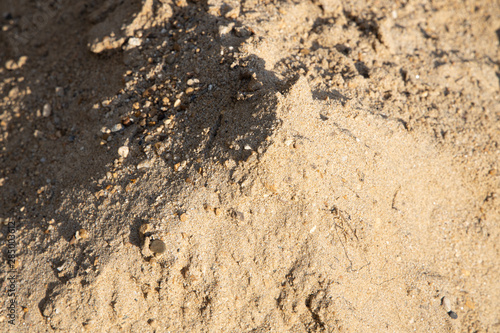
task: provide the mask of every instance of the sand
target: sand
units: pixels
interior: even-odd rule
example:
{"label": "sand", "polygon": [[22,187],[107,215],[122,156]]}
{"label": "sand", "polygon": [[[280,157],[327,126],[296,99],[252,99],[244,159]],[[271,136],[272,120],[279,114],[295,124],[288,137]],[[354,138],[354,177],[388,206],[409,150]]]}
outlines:
{"label": "sand", "polygon": [[0,247],[2,252],[0,332],[498,332],[500,328],[500,205],[498,195],[500,187],[500,7],[496,1],[336,1],[248,0],[244,1],[60,0],[35,2],[22,0],[0,2]]}

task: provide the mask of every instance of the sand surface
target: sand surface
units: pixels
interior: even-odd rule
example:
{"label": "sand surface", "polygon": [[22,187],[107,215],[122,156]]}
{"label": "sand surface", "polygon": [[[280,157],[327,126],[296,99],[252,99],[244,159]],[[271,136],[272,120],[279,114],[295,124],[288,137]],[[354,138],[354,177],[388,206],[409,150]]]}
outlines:
{"label": "sand surface", "polygon": [[0,332],[500,332],[500,6],[498,1],[410,0],[397,1],[277,0],[74,0],[4,0],[0,2],[0,244],[1,254]]}

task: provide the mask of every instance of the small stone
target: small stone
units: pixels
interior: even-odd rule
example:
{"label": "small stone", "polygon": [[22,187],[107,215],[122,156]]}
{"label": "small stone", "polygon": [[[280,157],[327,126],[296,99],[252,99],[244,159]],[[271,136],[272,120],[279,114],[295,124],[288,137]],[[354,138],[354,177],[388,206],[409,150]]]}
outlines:
{"label": "small stone", "polygon": [[213,211],[213,209],[210,205],[206,204],[203,205],[205,211]]}
{"label": "small stone", "polygon": [[232,19],[236,19],[240,14],[240,9],[239,7],[235,7],[229,11],[224,15],[226,18]]}
{"label": "small stone", "polygon": [[48,103],[43,106],[42,116],[45,117],[49,117],[51,114],[52,109],[50,103],[49,105]]}
{"label": "small stone", "polygon": [[145,234],[151,230],[151,225],[147,223],[145,223],[141,225],[139,229],[139,234],[140,236],[144,236]]}
{"label": "small stone", "polygon": [[64,89],[61,87],[56,87],[55,90],[57,96],[62,97],[64,96]]}
{"label": "small stone", "polygon": [[121,123],[125,126],[129,126],[133,123],[131,118],[128,116],[126,116],[121,119]]}
{"label": "small stone", "polygon": [[141,162],[137,165],[137,169],[139,170],[142,169],[146,169],[151,167],[151,161],[149,160],[145,160]]}
{"label": "small stone", "polygon": [[28,57],[26,56],[21,56],[18,61],[17,64],[18,67],[21,68],[27,63]]}
{"label": "small stone", "polygon": [[489,175],[494,176],[497,174],[497,170],[496,169],[492,169],[489,171]]}
{"label": "small stone", "polygon": [[17,87],[15,87],[11,89],[8,94],[9,99],[14,100],[12,99],[17,99],[19,95],[19,88]]}
{"label": "small stone", "polygon": [[455,319],[459,318],[458,317],[457,313],[456,313],[453,311],[449,311],[448,314],[450,317],[450,318]]}
{"label": "small stone", "polygon": [[71,240],[69,242],[70,245],[72,245],[76,244],[77,240],[75,236],[72,236]]}
{"label": "small stone", "polygon": [[130,47],[131,48],[140,46],[142,43],[142,39],[135,37],[131,37],[133,38],[129,38],[128,43],[128,47]]}
{"label": "small stone", "polygon": [[153,240],[150,244],[150,246],[149,247],[152,252],[156,254],[163,254],[166,250],[166,246],[164,242],[160,240]]}
{"label": "small stone", "polygon": [[188,218],[188,217],[186,213],[184,213],[179,216],[179,217],[181,221],[182,222],[186,222]]}
{"label": "small stone", "polygon": [[447,313],[448,313],[453,310],[452,309],[452,308],[450,299],[448,297],[444,296],[441,300],[441,304]]}
{"label": "small stone", "polygon": [[193,93],[194,92],[194,88],[190,87],[188,87],[185,92],[188,96],[189,95]]}
{"label": "small stone", "polygon": [[8,70],[14,70],[18,68],[17,65],[17,64],[14,60],[10,59],[6,61],[5,66]]}
{"label": "small stone", "polygon": [[79,238],[84,239],[84,240],[89,238],[89,235],[87,230],[82,228],[78,232],[77,230],[77,234],[79,234]]}
{"label": "small stone", "polygon": [[124,127],[121,123],[117,123],[119,124],[115,124],[111,129],[111,132],[118,132],[124,129]]}
{"label": "small stone", "polygon": [[191,79],[187,80],[187,85],[190,86],[194,85],[199,83],[199,80],[197,79]]}
{"label": "small stone", "polygon": [[215,207],[214,212],[216,216],[220,216],[222,214],[222,210],[220,208],[216,208]]}
{"label": "small stone", "polygon": [[89,237],[88,234],[87,230],[83,229],[79,229],[81,230],[76,231],[75,236],[74,234],[75,241],[81,239],[87,239]]}
{"label": "small stone", "polygon": [[121,157],[126,158],[128,156],[129,152],[129,147],[127,146],[123,146],[118,149],[118,153]]}
{"label": "small stone", "polygon": [[152,328],[156,328],[158,325],[157,321],[154,319],[150,319],[149,318],[148,323]]}
{"label": "small stone", "polygon": [[174,102],[174,107],[176,108],[180,106],[181,105],[181,101],[182,100],[178,99]]}

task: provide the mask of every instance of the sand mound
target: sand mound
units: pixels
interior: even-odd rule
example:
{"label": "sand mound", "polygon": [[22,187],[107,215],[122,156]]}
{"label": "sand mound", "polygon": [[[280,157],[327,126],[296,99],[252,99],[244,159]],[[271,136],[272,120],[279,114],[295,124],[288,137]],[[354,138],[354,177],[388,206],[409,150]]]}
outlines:
{"label": "sand mound", "polygon": [[[15,268],[0,274],[5,288],[13,271],[17,273],[16,326],[10,325],[7,305],[0,310],[0,325],[4,331],[117,332],[319,332],[494,331],[499,324],[498,219],[498,90],[494,27],[487,22],[500,15],[485,4],[472,8],[452,2],[395,4],[328,1],[151,1],[63,2],[50,12],[52,20],[36,33],[23,28],[22,13],[35,11],[27,1],[5,10],[5,39],[0,40],[2,62],[0,91],[3,95],[1,121],[0,217],[6,225],[15,223],[17,239]],[[473,23],[466,29],[454,19],[458,13]],[[476,51],[456,49],[465,43],[473,43]],[[484,40],[471,40],[473,34],[484,34]]]}
{"label": "sand mound", "polygon": [[[285,91],[259,96],[259,102],[237,102],[219,120],[218,135],[207,137],[214,147],[202,161],[176,171],[156,157],[150,160],[151,168],[140,176],[127,196],[148,199],[149,204],[137,205],[128,216],[112,202],[105,208],[115,225],[137,216],[149,225],[144,242],[140,237],[138,228],[131,227],[124,235],[125,246],[107,259],[93,277],[77,277],[54,289],[48,296],[42,310],[53,328],[73,332],[83,325],[107,332],[113,327],[134,331],[148,328],[146,317],[164,330],[286,330],[368,330],[381,327],[390,319],[394,330],[406,331],[421,298],[426,298],[428,306],[419,315],[431,317],[428,328],[447,325],[440,306],[441,298],[450,287],[438,266],[429,265],[446,259],[451,243],[441,236],[449,216],[464,217],[456,212],[465,206],[470,195],[448,159],[440,155],[426,142],[416,142],[399,122],[387,120],[364,112],[354,115],[330,104],[313,100],[308,82],[302,76]],[[149,248],[151,238],[167,243],[166,253],[156,258]],[[249,124],[252,118],[273,120],[261,123],[256,134]],[[418,288],[419,299],[414,299],[412,288]],[[259,132],[267,124],[268,134]],[[102,229],[96,225],[92,233]]]}

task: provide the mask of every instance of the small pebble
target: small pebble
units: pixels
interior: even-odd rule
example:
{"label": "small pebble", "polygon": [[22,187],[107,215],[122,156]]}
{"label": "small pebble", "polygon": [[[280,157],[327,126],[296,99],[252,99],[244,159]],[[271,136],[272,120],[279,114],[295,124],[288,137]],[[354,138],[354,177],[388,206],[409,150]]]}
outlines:
{"label": "small pebble", "polygon": [[141,225],[139,229],[139,234],[142,236],[146,235],[145,234],[151,230],[151,228],[150,224],[146,223],[145,223]]}
{"label": "small pebble", "polygon": [[83,239],[88,239],[89,237],[88,231],[87,230],[82,228],[82,229],[79,230],[80,237]]}
{"label": "small pebble", "polygon": [[121,120],[121,123],[125,126],[130,126],[132,124],[132,120],[129,116],[125,116],[127,117],[123,117]]}
{"label": "small pebble", "polygon": [[188,217],[186,213],[184,213],[179,216],[179,217],[182,223],[183,222],[187,221],[187,219]]}
{"label": "small pebble", "polygon": [[149,247],[152,252],[156,254],[163,254],[166,250],[166,246],[164,242],[160,240],[153,240],[150,245]]}
{"label": "small pebble", "polygon": [[174,107],[176,108],[180,106],[181,105],[181,101],[182,100],[178,99],[174,102]]}
{"label": "small pebble", "polygon": [[450,300],[448,297],[444,296],[441,300],[441,304],[449,316],[453,319],[457,319],[458,317],[458,316],[452,309],[452,305]]}
{"label": "small pebble", "polygon": [[123,146],[118,149],[118,153],[121,157],[126,158],[128,156],[129,152],[129,147],[127,146]]}
{"label": "small pebble", "polygon": [[136,37],[131,37],[133,38],[129,38],[128,42],[128,46],[131,47],[136,47],[141,45],[142,44],[142,40],[141,39]]}
{"label": "small pebble", "polygon": [[119,123],[117,124],[116,124],[111,128],[111,132],[118,132],[122,130],[123,130],[124,127],[123,124]]}
{"label": "small pebble", "polygon": [[64,96],[64,89],[61,87],[56,87],[55,90],[57,96],[62,97]]}
{"label": "small pebble", "polygon": [[52,109],[50,103],[49,105],[48,103],[43,106],[42,116],[45,117],[49,117],[51,114]]}
{"label": "small pebble", "polygon": [[74,234],[76,235],[74,236],[76,240],[81,239],[88,239],[89,235],[87,230],[82,228]]}
{"label": "small pebble", "polygon": [[450,299],[448,297],[444,296],[441,301],[441,305],[442,305],[446,312],[448,312],[452,311],[452,308]]}
{"label": "small pebble", "polygon": [[14,60],[10,59],[6,61],[5,66],[8,70],[13,70],[17,69],[17,64]]}
{"label": "small pebble", "polygon": [[141,162],[137,165],[137,169],[139,170],[142,169],[146,169],[151,167],[151,161],[147,160],[145,160]]}

